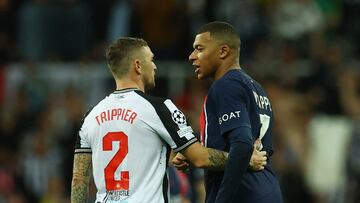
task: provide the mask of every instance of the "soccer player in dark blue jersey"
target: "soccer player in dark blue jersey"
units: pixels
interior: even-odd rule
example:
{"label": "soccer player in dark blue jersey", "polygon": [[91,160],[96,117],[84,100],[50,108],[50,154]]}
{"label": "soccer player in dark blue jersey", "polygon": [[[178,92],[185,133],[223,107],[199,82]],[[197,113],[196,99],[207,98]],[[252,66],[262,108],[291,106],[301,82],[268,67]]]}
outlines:
{"label": "soccer player in dark blue jersey", "polygon": [[[189,58],[195,69],[198,79],[212,78],[214,81],[204,102],[203,111],[200,121],[201,125],[201,141],[207,147],[229,152],[229,157],[224,171],[217,171],[205,170],[206,203],[233,203],[237,202],[246,203],[254,202],[259,203],[279,203],[283,202],[279,183],[271,167],[272,144],[273,110],[267,95],[261,85],[249,76],[240,66],[239,60],[240,52],[240,37],[236,30],[230,24],[223,22],[211,22],[201,27],[193,44],[194,49]],[[253,149],[253,145],[256,139],[260,139],[262,143],[257,146],[268,153],[268,163],[264,170],[255,172],[248,169],[250,159]]]}

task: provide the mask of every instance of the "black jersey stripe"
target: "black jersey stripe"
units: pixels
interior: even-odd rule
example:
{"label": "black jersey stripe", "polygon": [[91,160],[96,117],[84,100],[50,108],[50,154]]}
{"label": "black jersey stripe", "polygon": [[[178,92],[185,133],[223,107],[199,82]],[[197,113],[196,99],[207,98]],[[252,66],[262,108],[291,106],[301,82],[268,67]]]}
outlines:
{"label": "black jersey stripe", "polygon": [[167,145],[166,162],[166,168],[163,180],[163,191],[164,203],[168,203],[169,198],[168,195],[168,188],[169,186],[167,170],[170,156],[171,150],[170,146]]}
{"label": "black jersey stripe", "polygon": [[79,133],[81,129],[81,127],[82,127],[85,120],[85,119],[91,111],[94,108],[89,109],[85,114],[84,114],[82,119],[80,123],[80,125],[78,129],[77,137],[74,148],[75,150],[75,151],[79,149],[81,149],[81,145],[80,140],[81,140],[80,133]]}
{"label": "black jersey stripe", "polygon": [[167,100],[167,99],[148,95],[140,91],[136,91],[139,95],[148,101],[154,108],[161,121],[170,135],[172,139],[175,143],[177,147],[173,151],[178,151],[183,149],[190,145],[197,140],[194,136],[194,138],[189,140],[185,137],[181,137],[177,134],[180,129],[178,125],[178,124],[173,121],[171,113],[169,109],[164,102]]}
{"label": "black jersey stripe", "polygon": [[194,138],[190,140],[185,144],[175,149],[174,148],[174,152],[178,152],[186,148],[192,144],[197,141],[197,138],[194,137]]}

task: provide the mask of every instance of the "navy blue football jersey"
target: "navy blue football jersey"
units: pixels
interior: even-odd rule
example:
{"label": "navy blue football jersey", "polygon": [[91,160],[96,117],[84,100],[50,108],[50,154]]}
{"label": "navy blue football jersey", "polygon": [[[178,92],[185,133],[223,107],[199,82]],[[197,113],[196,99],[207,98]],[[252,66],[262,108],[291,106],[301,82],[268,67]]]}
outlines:
{"label": "navy blue football jersey", "polygon": [[[229,70],[223,77],[215,81],[210,88],[204,102],[203,111],[200,119],[201,133],[201,142],[207,147],[229,152],[230,146],[226,133],[240,127],[251,127],[252,137],[251,143],[260,137],[262,144],[262,150],[266,150],[268,155],[268,164],[264,170],[259,172],[253,172],[248,170],[243,176],[241,185],[237,193],[236,202],[262,202],[260,199],[269,198],[265,202],[281,202],[281,199],[277,200],[275,199],[282,197],[277,179],[271,168],[272,143],[273,111],[272,107],[267,95],[261,86],[241,69]],[[223,175],[223,171],[217,171],[205,170],[206,203],[210,203],[214,202],[222,180]],[[274,200],[269,194],[275,195]],[[243,135],[239,134],[239,138]]]}

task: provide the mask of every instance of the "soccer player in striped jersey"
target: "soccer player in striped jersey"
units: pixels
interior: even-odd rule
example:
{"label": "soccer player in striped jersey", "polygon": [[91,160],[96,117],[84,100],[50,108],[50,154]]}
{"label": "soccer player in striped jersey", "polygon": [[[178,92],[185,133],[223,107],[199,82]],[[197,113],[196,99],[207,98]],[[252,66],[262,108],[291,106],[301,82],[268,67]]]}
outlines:
{"label": "soccer player in striped jersey", "polygon": [[[213,149],[203,147],[196,139],[190,126],[188,126],[184,114],[168,99],[153,97],[145,94],[146,90],[155,86],[155,73],[156,67],[153,59],[154,55],[148,45],[144,40],[136,38],[120,38],[108,47],[106,55],[108,66],[116,82],[116,90],[101,101],[85,115],[82,124],[75,147],[71,198],[71,202],[78,203],[87,202],[88,196],[88,185],[91,165],[95,184],[97,188],[96,203],[116,202],[129,203],[145,202],[150,203],[169,203],[169,193],[168,180],[166,172],[170,151],[180,152],[187,157],[189,161],[197,167],[213,169],[223,168],[227,157],[227,153]],[[259,159],[259,165],[266,163],[265,159]]]}
{"label": "soccer player in striped jersey", "polygon": [[[205,170],[206,203],[234,203],[238,202],[245,203],[279,203],[283,201],[278,181],[271,167],[270,158],[273,152],[272,145],[273,110],[267,95],[261,85],[249,76],[240,66],[239,60],[240,52],[240,37],[236,30],[230,24],[223,22],[212,22],[201,27],[193,44],[194,49],[189,58],[195,69],[198,79],[210,78],[214,80],[205,99],[200,123],[201,129],[201,140],[204,146],[229,152],[229,157],[224,171]],[[268,162],[264,170],[256,172],[247,169],[252,152],[255,139],[260,139],[261,143],[259,147],[266,151],[269,157]]]}

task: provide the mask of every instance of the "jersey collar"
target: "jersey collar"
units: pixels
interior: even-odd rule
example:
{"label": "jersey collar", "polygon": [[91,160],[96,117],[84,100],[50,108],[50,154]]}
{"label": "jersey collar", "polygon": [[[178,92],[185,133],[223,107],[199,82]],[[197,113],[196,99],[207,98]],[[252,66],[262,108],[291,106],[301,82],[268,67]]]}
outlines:
{"label": "jersey collar", "polygon": [[118,89],[113,92],[113,94],[125,93],[128,92],[132,91],[139,90],[139,89],[135,87],[131,87],[131,88]]}

